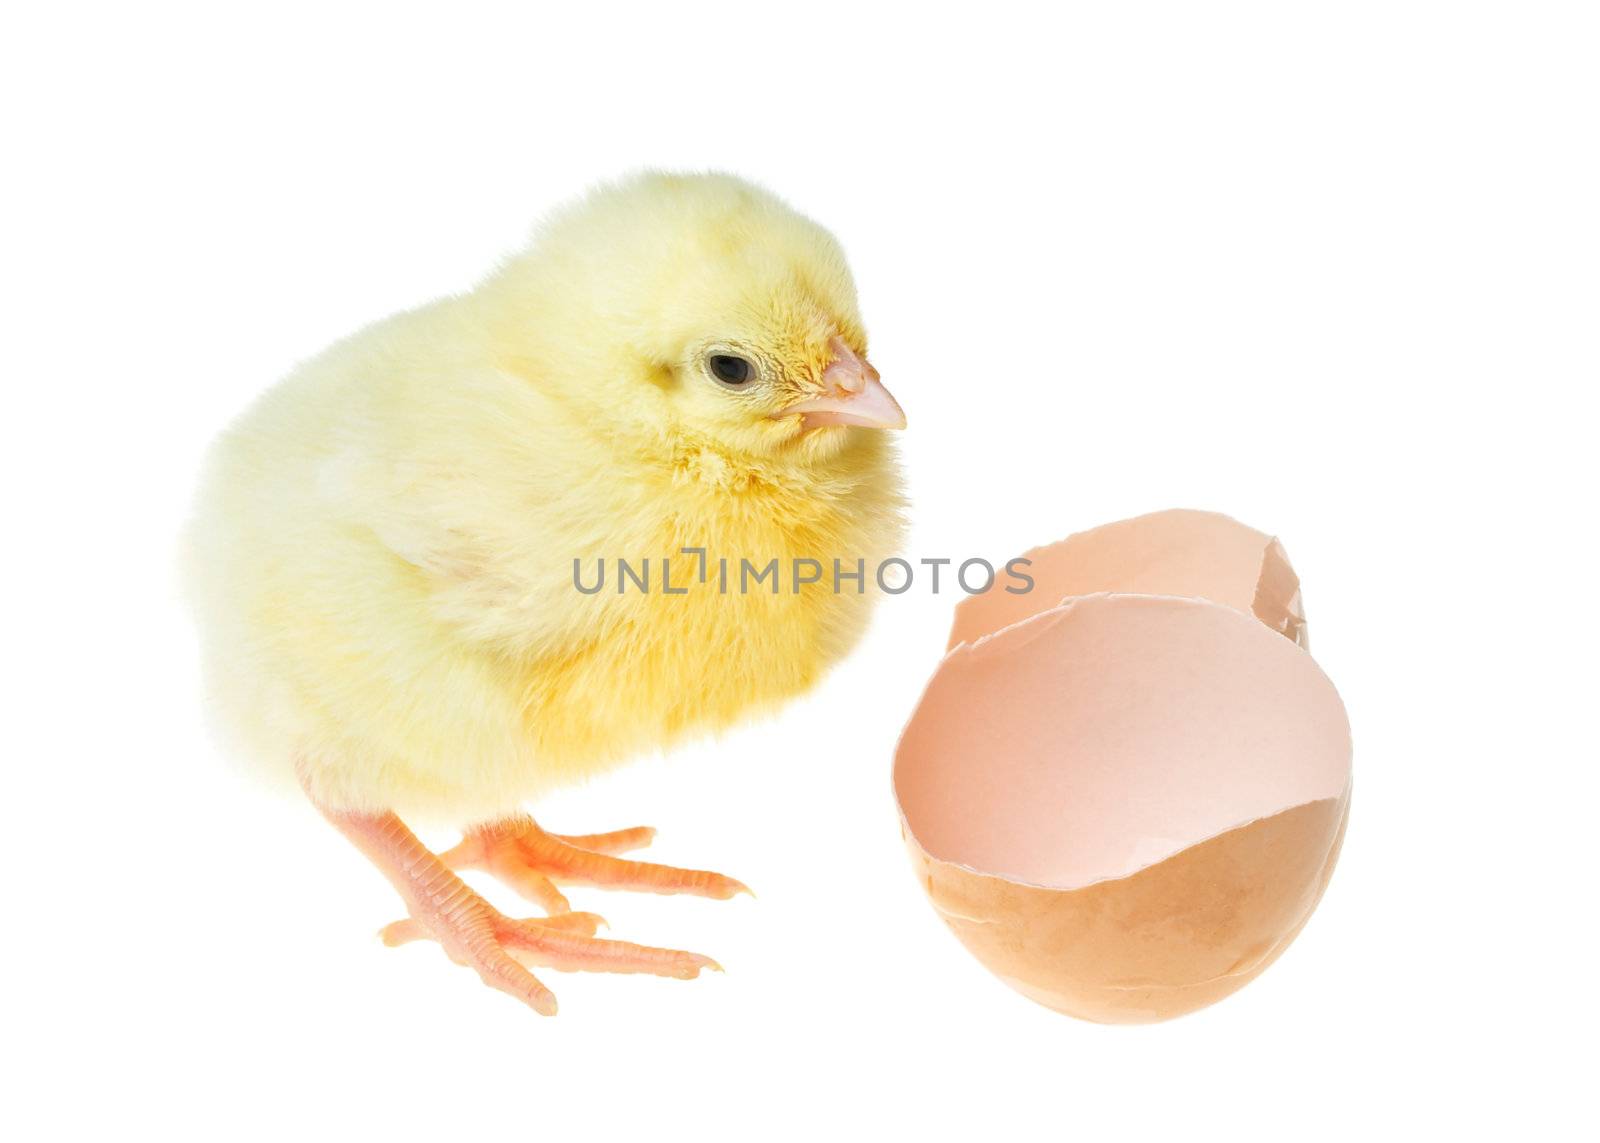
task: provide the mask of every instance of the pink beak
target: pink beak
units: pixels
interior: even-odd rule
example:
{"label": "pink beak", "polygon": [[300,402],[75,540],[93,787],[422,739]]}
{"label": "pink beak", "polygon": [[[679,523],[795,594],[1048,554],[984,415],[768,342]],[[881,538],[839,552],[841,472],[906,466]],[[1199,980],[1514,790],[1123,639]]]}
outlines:
{"label": "pink beak", "polygon": [[847,425],[898,430],[906,426],[905,415],[895,399],[883,385],[876,368],[855,353],[836,335],[828,345],[834,357],[823,373],[824,392],[818,396],[805,399],[782,409],[776,416],[802,414],[805,429],[833,425]]}

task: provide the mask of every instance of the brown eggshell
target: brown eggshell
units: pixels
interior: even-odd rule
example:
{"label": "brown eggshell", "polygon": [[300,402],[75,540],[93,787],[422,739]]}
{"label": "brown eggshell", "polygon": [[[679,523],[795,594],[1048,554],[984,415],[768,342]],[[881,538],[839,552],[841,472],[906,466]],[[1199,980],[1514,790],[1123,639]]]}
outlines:
{"label": "brown eggshell", "polygon": [[[1244,610],[1207,599],[1103,593],[1073,599],[955,648],[942,662],[902,737],[893,774],[904,830],[919,875],[941,916],[978,959],[1024,995],[1063,1012],[1107,1023],[1168,1019],[1216,1001],[1254,978],[1293,939],[1317,902],[1333,865],[1348,806],[1351,744],[1344,709],[1333,687],[1306,652]],[[1257,533],[1249,545],[1252,602],[1273,542]]]}
{"label": "brown eggshell", "polygon": [[1319,901],[1331,875],[1343,837],[1349,803],[1348,792],[1339,798],[1316,801],[1229,831],[1128,877],[1069,891],[1041,888],[975,872],[928,856],[907,833],[913,864],[937,911],[961,942],[1004,982],[1034,1001],[1077,1018],[1104,1023],[1152,1023],[1189,1013],[1224,998],[1258,976],[1294,939]]}
{"label": "brown eggshell", "polygon": [[1003,576],[986,592],[966,598],[958,605],[948,646],[971,641],[1074,597],[1104,592],[1134,593],[1204,598],[1249,614],[1302,646],[1307,645],[1299,582],[1279,541],[1217,512],[1175,509],[1115,522],[1027,552],[1024,557],[1031,565],[1023,570],[1035,580],[1031,591],[1006,591],[1017,582]]}

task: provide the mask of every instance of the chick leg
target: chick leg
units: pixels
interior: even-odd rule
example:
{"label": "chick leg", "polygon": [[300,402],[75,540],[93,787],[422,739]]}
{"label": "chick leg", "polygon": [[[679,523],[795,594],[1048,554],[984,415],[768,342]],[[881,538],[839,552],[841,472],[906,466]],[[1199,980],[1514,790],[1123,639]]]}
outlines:
{"label": "chick leg", "polygon": [[505,917],[465,884],[392,813],[368,814],[322,809],[329,821],[385,874],[406,903],[410,918],[384,929],[385,943],[398,944],[427,936],[438,941],[452,959],[477,971],[486,984],[512,995],[545,1016],[556,1014],[556,998],[522,963],[540,964],[564,971],[640,972],[686,979],[695,978],[703,968],[719,968],[714,961],[698,954],[594,938],[594,916],[569,912],[555,917],[522,920]]}
{"label": "chick leg", "polygon": [[646,826],[606,833],[574,836],[548,833],[527,817],[516,817],[471,830],[459,845],[442,856],[445,863],[454,869],[484,869],[534,901],[547,903],[552,892],[566,905],[555,887],[557,883],[668,894],[680,893],[720,899],[751,891],[741,882],[717,873],[623,859],[614,855],[649,844],[656,831]]}

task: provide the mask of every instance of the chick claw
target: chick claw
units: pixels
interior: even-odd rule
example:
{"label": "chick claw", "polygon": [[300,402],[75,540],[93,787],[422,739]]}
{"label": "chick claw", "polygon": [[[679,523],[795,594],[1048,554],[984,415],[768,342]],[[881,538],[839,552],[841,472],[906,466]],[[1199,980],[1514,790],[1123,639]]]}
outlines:
{"label": "chick claw", "polygon": [[[593,934],[601,919],[592,914],[574,912],[547,918],[516,919],[504,916],[480,898],[471,904],[472,920],[465,925],[443,924],[441,932],[434,929],[443,918],[431,917],[425,922],[413,917],[388,925],[379,933],[386,945],[395,946],[419,939],[436,939],[455,963],[476,969],[488,984],[513,992],[543,1014],[554,1015],[556,999],[530,973],[510,974],[518,988],[505,988],[497,977],[507,968],[500,958],[509,957],[522,966],[538,965],[561,971],[590,971],[616,973],[643,973],[686,980],[696,978],[703,969],[723,970],[713,959],[696,953],[596,938]],[[473,938],[478,928],[485,926],[499,955],[484,951]],[[538,986],[536,991],[526,988],[529,981]]]}
{"label": "chick claw", "polygon": [[512,995],[543,1015],[554,1015],[558,1007],[554,996],[525,966],[534,964],[565,971],[644,973],[686,979],[696,978],[704,968],[721,969],[712,959],[697,954],[594,937],[601,920],[595,914],[566,911],[544,918],[517,919],[504,916],[462,881],[392,813],[371,814],[323,809],[323,814],[381,870],[405,899],[410,916],[383,929],[381,935],[386,944],[397,945],[420,939],[436,939],[453,961],[474,969],[486,984]]}
{"label": "chick claw", "polygon": [[563,835],[548,833],[529,818],[518,817],[470,831],[460,845],[441,856],[452,869],[482,869],[555,915],[571,908],[556,883],[667,894],[687,894],[723,900],[750,891],[743,883],[721,874],[624,859],[614,855],[649,845],[656,831],[648,826],[597,834]]}

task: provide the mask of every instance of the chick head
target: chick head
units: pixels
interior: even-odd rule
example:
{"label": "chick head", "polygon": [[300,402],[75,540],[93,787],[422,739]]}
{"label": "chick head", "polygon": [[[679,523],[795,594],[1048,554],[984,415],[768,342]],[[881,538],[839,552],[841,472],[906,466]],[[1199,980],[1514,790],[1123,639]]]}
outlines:
{"label": "chick head", "polygon": [[820,460],[840,450],[853,433],[905,426],[904,414],[866,358],[866,338],[847,261],[833,235],[762,189],[732,176],[647,173],[597,190],[549,220],[531,247],[490,282],[515,302],[503,328],[515,342],[520,313],[542,315],[525,332],[541,383],[551,385],[590,422],[614,432],[691,441],[737,455]]}

